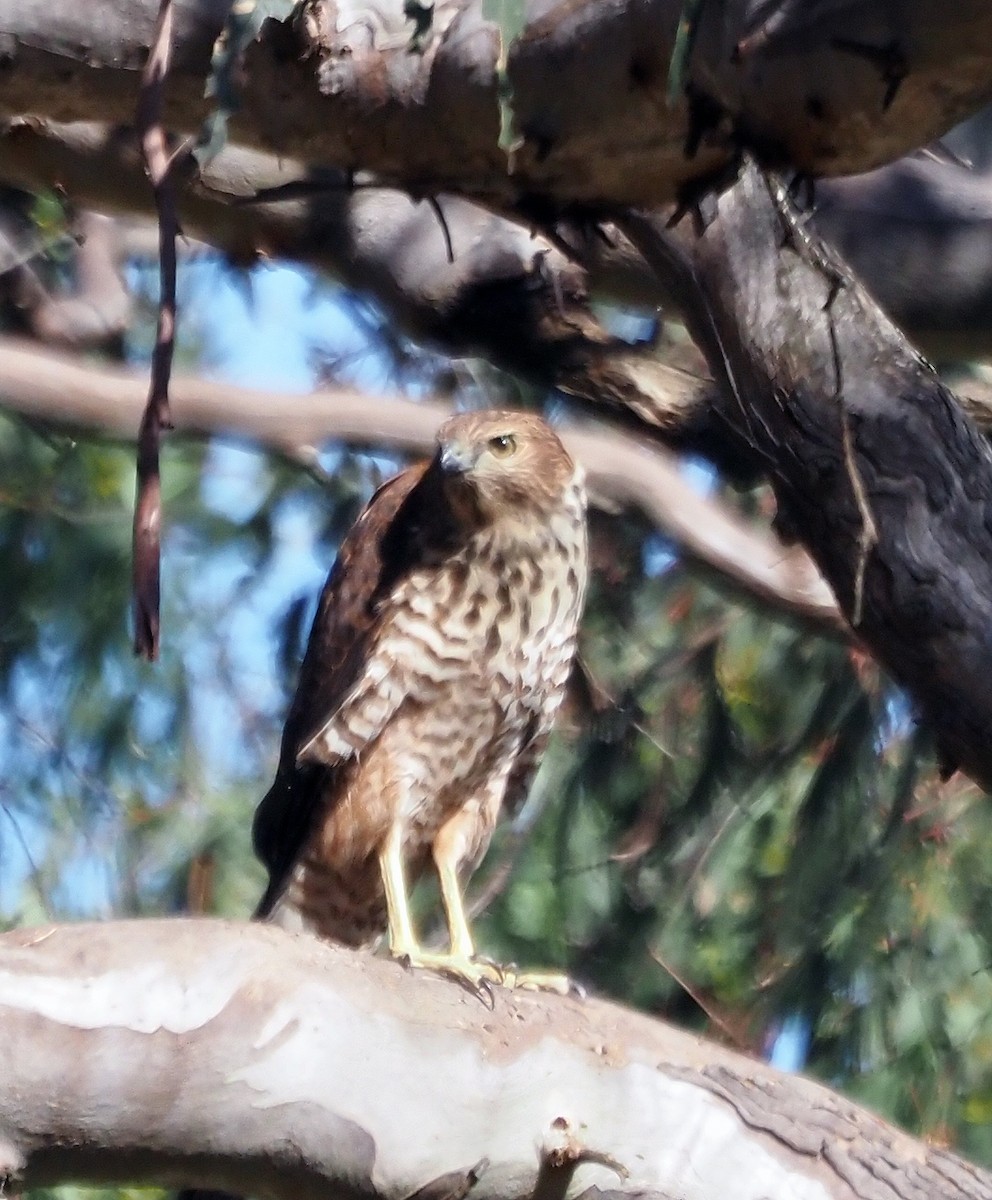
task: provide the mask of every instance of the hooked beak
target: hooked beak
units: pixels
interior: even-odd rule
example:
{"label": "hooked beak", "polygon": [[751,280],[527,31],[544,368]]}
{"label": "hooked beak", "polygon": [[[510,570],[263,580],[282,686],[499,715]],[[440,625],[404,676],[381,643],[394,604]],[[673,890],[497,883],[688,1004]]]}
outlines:
{"label": "hooked beak", "polygon": [[455,444],[446,444],[440,448],[440,454],[439,458],[441,469],[447,474],[462,474],[470,470],[475,464],[475,456],[470,449],[464,446]]}

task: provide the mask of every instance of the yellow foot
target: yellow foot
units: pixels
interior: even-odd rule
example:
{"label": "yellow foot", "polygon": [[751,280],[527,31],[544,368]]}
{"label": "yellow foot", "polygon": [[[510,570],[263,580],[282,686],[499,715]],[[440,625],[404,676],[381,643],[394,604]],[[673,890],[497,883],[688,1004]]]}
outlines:
{"label": "yellow foot", "polygon": [[432,971],[459,983],[481,997],[492,999],[492,985],[518,990],[550,991],[561,995],[584,996],[582,989],[565,975],[556,973],[532,972],[521,972],[514,965],[504,966],[488,959],[419,950],[396,955],[398,960],[413,968],[420,968]]}
{"label": "yellow foot", "polygon": [[502,968],[504,986],[518,990],[544,991],[566,996],[571,995],[583,999],[585,995],[584,989],[567,975],[551,972],[521,972],[512,964]]}
{"label": "yellow foot", "polygon": [[411,952],[403,952],[393,956],[409,967],[429,970],[457,982],[479,996],[492,1000],[492,985],[503,985],[506,981],[506,973],[502,967],[491,961],[442,952],[434,952],[417,949]]}

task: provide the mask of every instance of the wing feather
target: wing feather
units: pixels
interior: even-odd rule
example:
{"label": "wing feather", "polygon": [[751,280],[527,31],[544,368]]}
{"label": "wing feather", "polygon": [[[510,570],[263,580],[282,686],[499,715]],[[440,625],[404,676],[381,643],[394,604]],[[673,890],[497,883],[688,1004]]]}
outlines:
{"label": "wing feather", "polygon": [[[276,778],[255,812],[253,838],[256,851],[269,871],[270,881],[255,916],[267,916],[281,892],[296,859],[329,797],[333,799],[334,782],[345,761],[362,747],[342,736],[342,722],[335,720],[352,695],[377,683],[369,674],[378,668],[370,653],[381,618],[381,602],[405,574],[420,562],[431,546],[443,544],[450,531],[444,520],[444,507],[437,493],[438,481],[428,462],[415,465],[381,486],[341,544],[336,562],[322,591],[300,673],[297,689],[285,724]],[[368,730],[368,741],[375,737],[396,705],[383,705],[382,720]]]}

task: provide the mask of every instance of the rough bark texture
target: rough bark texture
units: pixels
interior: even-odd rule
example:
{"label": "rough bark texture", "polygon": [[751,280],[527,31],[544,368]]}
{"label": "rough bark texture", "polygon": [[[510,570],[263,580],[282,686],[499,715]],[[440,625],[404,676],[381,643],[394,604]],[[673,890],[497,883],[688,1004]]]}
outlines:
{"label": "rough bark texture", "polygon": [[941,1150],[922,1145],[817,1084],[772,1069],[612,1004],[496,991],[487,1001],[447,981],[263,926],[204,921],[142,921],[16,931],[0,936],[0,1172],[7,1185],[40,1186],[66,1180],[200,1183],[278,1197],[471,1197],[475,1200],[551,1200],[565,1196],[650,1200],[973,1200],[992,1198],[992,1176]]}
{"label": "rough bark texture", "polygon": [[[671,305],[671,297],[624,238],[610,234],[580,239],[583,271],[533,232],[449,196],[440,200],[455,259],[449,262],[443,224],[429,206],[385,189],[346,191],[338,174],[324,173],[328,191],[267,204],[237,204],[260,189],[283,187],[314,176],[299,163],[231,146],[209,165],[201,181],[183,190],[180,207],[185,234],[209,243],[239,263],[280,256],[329,271],[356,291],[372,296],[409,335],[457,355],[477,353],[539,384],[559,386],[580,398],[626,406],[673,437],[683,436],[691,408],[704,426],[709,397],[704,387],[657,366],[649,349],[634,349],[611,337],[594,315],[590,295],[648,308]],[[862,176],[823,182],[816,189],[815,225],[843,254],[884,309],[930,356],[978,357],[992,348],[992,171],[970,171],[942,162],[908,158]],[[93,125],[18,121],[0,128],[0,181],[31,190],[59,187],[77,204],[119,214],[149,214],[152,199],[130,134]]]}
{"label": "rough bark texture", "polygon": [[[478,354],[542,387],[555,386],[582,400],[632,413],[689,446],[707,435],[696,430],[691,414],[705,427],[707,383],[659,362],[651,346],[633,346],[609,333],[591,306],[587,274],[539,235],[454,197],[439,197],[437,210],[386,188],[348,192],[340,175],[323,173],[328,190],[315,196],[289,196],[273,204],[234,205],[257,190],[286,187],[308,177],[304,167],[255,152],[229,147],[210,165],[202,179],[179,195],[182,228],[241,262],[270,257],[296,258],[331,272],[349,287],[376,300],[408,335],[455,355]],[[21,121],[0,132],[0,180],[29,189],[60,187],[77,201],[107,212],[148,212],[151,196],[132,138],[125,132],[81,123],[63,127]]]}
{"label": "rough bark texture", "polygon": [[[268,23],[247,57],[243,107],[234,124],[234,137],[316,163],[369,172],[416,192],[450,190],[523,210],[553,205],[661,204],[672,199],[680,186],[730,162],[741,137],[807,172],[833,174],[867,169],[931,140],[979,106],[992,92],[992,12],[984,0],[959,0],[953,7],[931,0],[782,3],[756,19],[757,4],[703,3],[688,78],[693,102],[668,103],[668,67],[683,0],[578,0],[556,5],[530,0],[522,33],[507,47],[515,139],[510,153],[499,145],[498,28],[482,17],[483,0],[436,0],[429,29],[414,49],[414,27],[401,4],[358,0],[321,0]],[[53,6],[37,0],[7,0],[0,25],[5,64],[0,76],[0,110],[60,117],[129,122],[138,73],[149,43],[156,6],[152,0],[108,5],[99,0]],[[189,0],[177,6],[175,56],[167,119],[175,130],[194,131],[207,111],[202,91],[211,46],[227,8],[223,0]]]}
{"label": "rough bark texture", "polygon": [[988,444],[941,381],[861,288],[785,222],[761,173],[751,167],[719,203],[718,215],[700,237],[688,221],[670,235],[648,220],[632,219],[626,228],[672,285],[681,288],[690,325],[716,376],[723,379],[721,410],[725,421],[762,464],[776,490],[784,527],[802,540],[830,583],[848,619],[876,657],[906,686],[935,730],[948,767],[960,766],[987,789],[992,789],[992,460]]}

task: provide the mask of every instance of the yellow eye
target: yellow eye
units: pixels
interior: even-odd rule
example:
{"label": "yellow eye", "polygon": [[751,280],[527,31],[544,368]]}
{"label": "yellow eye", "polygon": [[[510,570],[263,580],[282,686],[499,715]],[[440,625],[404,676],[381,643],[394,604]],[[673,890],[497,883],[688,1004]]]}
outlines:
{"label": "yellow eye", "polygon": [[496,435],[488,440],[488,449],[496,458],[508,458],[516,451],[517,445],[515,437],[512,434]]}

